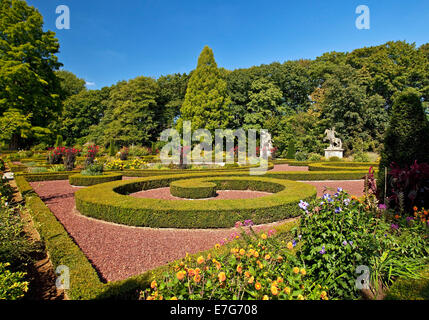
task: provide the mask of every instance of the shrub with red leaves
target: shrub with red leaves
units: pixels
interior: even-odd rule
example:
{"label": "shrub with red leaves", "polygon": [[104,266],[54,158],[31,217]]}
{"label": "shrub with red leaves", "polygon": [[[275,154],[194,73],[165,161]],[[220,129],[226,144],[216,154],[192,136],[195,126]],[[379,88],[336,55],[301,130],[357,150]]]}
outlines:
{"label": "shrub with red leaves", "polygon": [[87,153],[85,163],[85,167],[94,163],[94,160],[99,151],[99,146],[95,145],[90,145],[87,150]]}
{"label": "shrub with red leaves", "polygon": [[417,163],[416,160],[412,166],[401,167],[394,162],[390,164],[389,177],[389,187],[388,194],[390,190],[389,202],[393,202],[395,206],[408,212],[412,212],[412,208],[415,206],[419,208],[429,208],[429,163]]}
{"label": "shrub with red leaves", "polygon": [[74,168],[77,154],[81,151],[80,150],[75,148],[65,148],[64,151],[64,165],[67,171],[72,171]]}

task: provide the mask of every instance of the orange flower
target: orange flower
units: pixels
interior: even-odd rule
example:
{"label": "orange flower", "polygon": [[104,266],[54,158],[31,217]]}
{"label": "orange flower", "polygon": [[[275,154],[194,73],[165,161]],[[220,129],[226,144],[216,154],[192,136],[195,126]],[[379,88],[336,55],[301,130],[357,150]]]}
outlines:
{"label": "orange flower", "polygon": [[298,267],[294,267],[293,270],[294,273],[297,274],[301,271],[300,270]]}
{"label": "orange flower", "polygon": [[154,279],[151,283],[151,285],[150,285],[152,289],[153,289],[157,287],[157,283]]}
{"label": "orange flower", "polygon": [[399,215],[395,215],[395,219],[399,219],[401,217]]}
{"label": "orange flower", "polygon": [[187,271],[189,276],[191,277],[195,275],[195,271],[192,269],[188,269]]}
{"label": "orange flower", "polygon": [[200,268],[195,268],[195,274],[197,274],[197,276],[200,272],[201,271]]}
{"label": "orange flower", "polygon": [[201,279],[201,276],[197,274],[197,275],[194,276],[193,280],[197,283],[199,283]]}
{"label": "orange flower", "polygon": [[322,291],[321,294],[321,298],[324,299],[327,297],[327,292],[326,291]]}
{"label": "orange flower", "polygon": [[257,251],[254,252],[254,257],[257,258],[259,257],[259,252]]}
{"label": "orange flower", "polygon": [[418,209],[415,205],[413,208],[414,211],[417,211]]}
{"label": "orange flower", "polygon": [[294,249],[293,248],[293,246],[292,242],[288,242],[287,244],[287,248],[290,250]]}
{"label": "orange flower", "polygon": [[304,300],[304,298],[300,293],[297,298],[299,299],[297,300]]}
{"label": "orange flower", "polygon": [[285,287],[284,290],[284,291],[288,296],[290,294],[291,290],[289,287]]}
{"label": "orange flower", "polygon": [[225,272],[221,272],[218,274],[218,278],[220,282],[224,282],[226,280],[226,276]]}
{"label": "orange flower", "polygon": [[265,260],[270,260],[271,258],[272,257],[268,254],[266,255],[265,256]]}
{"label": "orange flower", "polygon": [[303,267],[300,271],[303,276],[305,276],[306,275],[306,271]]}
{"label": "orange flower", "polygon": [[428,215],[428,211],[424,210],[424,215]]}
{"label": "orange flower", "polygon": [[277,280],[278,283],[283,283],[283,279],[280,277],[278,277]]}
{"label": "orange flower", "polygon": [[186,273],[187,272],[182,270],[176,273],[176,275],[177,279],[181,281],[185,277]]}
{"label": "orange flower", "polygon": [[236,269],[237,272],[241,274],[242,272],[242,266],[240,265],[238,265]]}
{"label": "orange flower", "polygon": [[239,252],[240,255],[243,255],[247,252],[243,249],[240,249]]}
{"label": "orange flower", "polygon": [[261,238],[265,240],[266,238],[267,240],[267,236],[264,232],[261,236]]}
{"label": "orange flower", "polygon": [[255,288],[256,290],[260,290],[262,287],[260,283],[258,282],[255,283]]}
{"label": "orange flower", "polygon": [[197,259],[197,263],[200,264],[204,263],[205,261],[204,257],[203,256],[199,256]]}
{"label": "orange flower", "polygon": [[248,281],[249,284],[252,284],[254,282],[254,278],[255,277],[251,276]]}
{"label": "orange flower", "polygon": [[277,258],[278,263],[279,262],[282,262],[283,261],[283,257],[279,255]]}
{"label": "orange flower", "polygon": [[273,285],[271,287],[271,291],[272,295],[276,295],[274,296],[278,295],[278,290],[277,286]]}
{"label": "orange flower", "polygon": [[245,271],[245,277],[249,278],[251,275],[248,271]]}

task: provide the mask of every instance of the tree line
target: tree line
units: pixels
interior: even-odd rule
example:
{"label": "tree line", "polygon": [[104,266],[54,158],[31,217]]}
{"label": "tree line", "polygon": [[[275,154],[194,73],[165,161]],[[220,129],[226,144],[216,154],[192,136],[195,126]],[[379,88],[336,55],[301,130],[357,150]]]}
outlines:
{"label": "tree line", "polygon": [[429,43],[420,46],[404,41],[391,41],[381,45],[357,49],[350,52],[330,52],[313,59],[279,62],[230,71],[217,66],[212,50],[205,46],[199,57],[196,69],[187,74],[178,73],[154,78],[142,76],[97,90],[87,90],[84,80],[65,70],[59,70],[61,66],[56,56],[60,45],[53,32],[42,30],[43,20],[39,12],[21,0],[4,0],[0,6],[0,140],[10,148],[27,148],[38,144],[51,145],[59,133],[68,145],[83,144],[89,141],[106,146],[113,140],[119,145],[149,145],[157,140],[162,130],[172,127],[180,128],[182,120],[191,120],[194,128],[205,128],[211,130],[218,128],[268,129],[280,154],[285,153],[292,142],[297,150],[307,153],[321,153],[326,146],[322,141],[325,129],[334,126],[344,142],[346,154],[367,151],[380,151],[391,108],[396,95],[408,88],[415,88],[427,112],[429,91]]}

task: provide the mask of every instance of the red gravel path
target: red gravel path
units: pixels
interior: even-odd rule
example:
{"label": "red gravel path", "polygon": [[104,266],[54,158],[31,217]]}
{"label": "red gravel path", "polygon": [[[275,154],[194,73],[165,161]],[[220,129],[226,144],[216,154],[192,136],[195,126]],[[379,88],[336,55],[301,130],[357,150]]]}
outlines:
{"label": "red gravel path", "polygon": [[269,170],[269,171],[273,172],[286,171],[308,171],[308,167],[306,166],[291,166],[287,164],[275,164],[273,169]]}
{"label": "red gravel path", "polygon": [[[213,200],[236,199],[245,199],[256,198],[273,194],[271,193],[258,191],[242,190],[217,190],[217,196],[203,200]],[[171,195],[169,187],[160,188],[147,190],[146,190],[130,194],[132,196],[138,198],[149,198],[169,200],[189,200],[182,198],[176,197]]]}
{"label": "red gravel path", "polygon": [[[233,228],[227,229],[203,229],[191,230],[141,228],[118,225],[93,219],[78,214],[75,209],[74,192],[80,188],[70,186],[68,180],[59,180],[55,181],[32,182],[31,185],[80,247],[84,253],[97,269],[105,280],[110,281],[121,280],[154,268],[185,256],[186,252],[193,253],[208,249],[238,230]],[[256,230],[267,229],[278,223],[255,227]]]}
{"label": "red gravel path", "polygon": [[359,196],[363,195],[364,184],[364,180],[337,180],[333,181],[301,181],[312,185],[316,187],[317,191],[317,196],[322,196],[327,186],[328,190],[325,192],[332,194],[336,192],[338,187],[341,187],[351,195]]}

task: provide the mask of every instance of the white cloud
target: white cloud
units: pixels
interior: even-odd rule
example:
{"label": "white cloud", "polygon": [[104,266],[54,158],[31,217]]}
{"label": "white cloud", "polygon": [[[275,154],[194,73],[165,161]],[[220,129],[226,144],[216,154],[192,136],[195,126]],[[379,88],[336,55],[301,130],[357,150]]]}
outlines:
{"label": "white cloud", "polygon": [[95,86],[95,84],[96,83],[92,82],[87,81],[86,84],[86,86]]}

